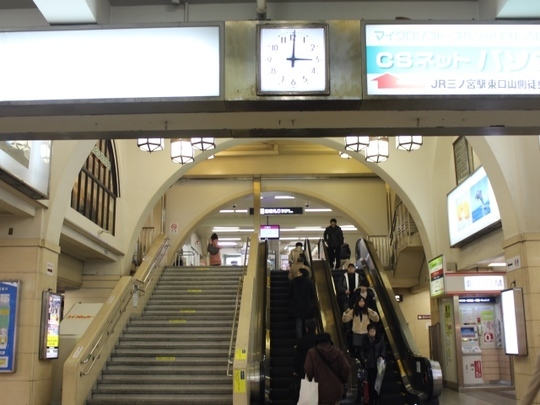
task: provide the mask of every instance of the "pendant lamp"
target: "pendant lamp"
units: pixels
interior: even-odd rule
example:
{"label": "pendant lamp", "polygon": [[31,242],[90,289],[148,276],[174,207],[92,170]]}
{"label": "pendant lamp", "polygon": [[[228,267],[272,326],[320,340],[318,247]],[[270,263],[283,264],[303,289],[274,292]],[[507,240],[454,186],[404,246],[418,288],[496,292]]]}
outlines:
{"label": "pendant lamp", "polygon": [[410,151],[417,150],[423,145],[423,137],[420,135],[397,135],[396,138],[396,148],[400,150]]}
{"label": "pendant lamp", "polygon": [[151,153],[153,152],[160,151],[164,149],[164,138],[138,138],[137,141],[137,146],[143,151]]}
{"label": "pendant lamp", "polygon": [[389,155],[388,137],[384,136],[378,137],[370,137],[369,145],[365,151],[365,160],[369,162],[376,163],[380,163],[385,161],[388,159]]}
{"label": "pendant lamp", "polygon": [[181,138],[171,139],[171,159],[173,163],[177,163],[183,165],[194,161],[193,148],[189,139]]}
{"label": "pendant lamp", "polygon": [[193,137],[195,138],[191,138],[191,143],[194,149],[196,149],[202,151],[210,150],[215,148],[216,146],[214,137],[199,137],[201,138]]}

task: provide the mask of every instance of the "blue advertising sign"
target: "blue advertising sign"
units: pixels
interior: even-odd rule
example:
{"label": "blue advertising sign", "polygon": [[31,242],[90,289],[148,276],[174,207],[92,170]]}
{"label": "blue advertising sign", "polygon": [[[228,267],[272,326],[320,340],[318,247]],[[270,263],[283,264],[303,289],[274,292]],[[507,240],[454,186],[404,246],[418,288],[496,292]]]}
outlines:
{"label": "blue advertising sign", "polygon": [[540,95],[540,24],[476,24],[365,24],[365,54],[367,95]]}
{"label": "blue advertising sign", "polygon": [[0,372],[15,372],[15,356],[16,336],[17,314],[20,286],[20,281],[0,282]]}

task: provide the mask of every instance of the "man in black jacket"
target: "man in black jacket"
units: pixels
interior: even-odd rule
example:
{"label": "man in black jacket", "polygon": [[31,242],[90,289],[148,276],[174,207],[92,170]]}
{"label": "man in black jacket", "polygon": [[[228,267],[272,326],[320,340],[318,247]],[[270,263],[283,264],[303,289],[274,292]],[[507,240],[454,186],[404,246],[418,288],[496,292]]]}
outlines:
{"label": "man in black jacket", "polygon": [[337,224],[337,220],[333,217],[330,221],[330,225],[325,229],[323,237],[324,241],[327,246],[328,250],[328,260],[331,268],[340,269],[340,249],[344,242],[344,238],[342,230]]}
{"label": "man in black jacket", "polygon": [[304,332],[306,319],[313,318],[315,306],[315,292],[313,283],[309,278],[309,274],[306,268],[301,268],[297,276],[292,279],[290,283],[289,292],[290,304],[289,315],[295,318],[296,326],[296,335],[297,339],[301,338]]}

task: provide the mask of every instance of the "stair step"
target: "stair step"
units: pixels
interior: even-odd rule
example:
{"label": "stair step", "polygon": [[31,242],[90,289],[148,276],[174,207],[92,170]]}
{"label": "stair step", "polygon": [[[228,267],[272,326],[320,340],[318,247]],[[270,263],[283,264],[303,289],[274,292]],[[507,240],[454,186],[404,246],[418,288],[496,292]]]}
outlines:
{"label": "stair step", "polygon": [[166,405],[179,404],[232,405],[233,386],[231,377],[226,375],[229,363],[229,347],[237,296],[239,279],[243,273],[243,267],[223,267],[218,268],[196,267],[166,268],[162,274],[142,315],[132,317],[118,341],[92,393],[92,398],[86,401],[87,405]]}

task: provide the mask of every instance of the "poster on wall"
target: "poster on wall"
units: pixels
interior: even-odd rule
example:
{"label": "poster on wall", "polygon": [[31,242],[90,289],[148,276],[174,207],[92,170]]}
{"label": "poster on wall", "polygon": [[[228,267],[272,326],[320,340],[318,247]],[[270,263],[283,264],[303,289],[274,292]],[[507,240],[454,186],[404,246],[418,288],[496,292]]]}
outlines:
{"label": "poster on wall", "polygon": [[428,262],[428,266],[430,277],[430,293],[431,297],[435,297],[445,294],[444,265],[444,261],[443,254],[433,259]]}
{"label": "poster on wall", "polygon": [[15,372],[16,337],[17,325],[18,307],[20,291],[20,281],[0,281],[0,372],[12,373]]}
{"label": "poster on wall", "polygon": [[42,312],[41,323],[40,354],[40,359],[57,359],[59,356],[59,340],[62,305],[62,295],[47,291],[42,293]]}

